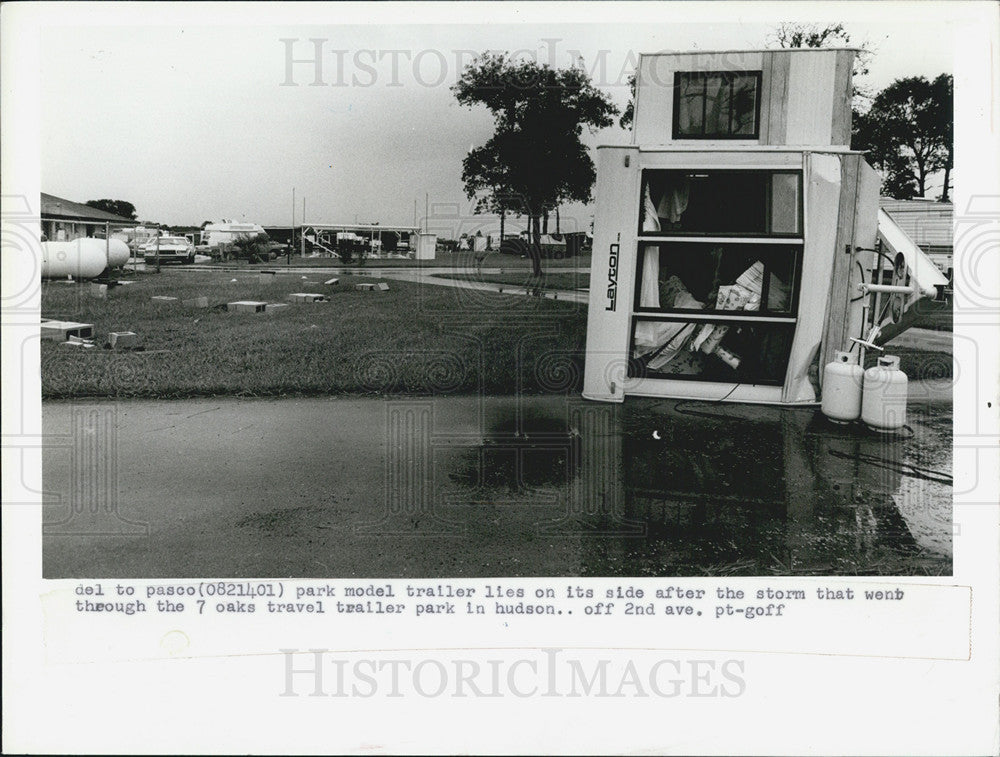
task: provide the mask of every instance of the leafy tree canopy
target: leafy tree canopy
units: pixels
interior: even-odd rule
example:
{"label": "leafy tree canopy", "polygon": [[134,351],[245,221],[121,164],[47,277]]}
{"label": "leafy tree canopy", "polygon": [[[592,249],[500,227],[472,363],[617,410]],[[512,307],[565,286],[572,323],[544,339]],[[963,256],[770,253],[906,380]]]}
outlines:
{"label": "leafy tree canopy", "polygon": [[494,115],[494,135],[483,145],[470,151],[463,162],[462,177],[468,197],[477,199],[477,210],[523,214],[529,217],[534,240],[532,259],[536,275],[541,273],[537,246],[540,235],[539,218],[565,201],[589,202],[595,178],[595,169],[586,147],[581,140],[584,127],[594,130],[612,125],[617,109],[606,95],[594,87],[582,66],[558,69],[529,60],[516,60],[507,54],[483,53],[469,63],[452,89],[458,102],[469,107],[483,105]]}
{"label": "leafy tree canopy", "polygon": [[135,221],[137,217],[135,206],[131,203],[123,200],[105,199],[90,200],[85,203],[88,206],[121,216]]}
{"label": "leafy tree canopy", "polygon": [[883,193],[898,199],[922,197],[926,194],[928,177],[936,172],[944,172],[941,200],[947,201],[949,197],[953,159],[953,77],[942,73],[931,82],[924,77],[909,77],[898,79],[876,95],[869,110],[863,115],[855,115],[852,148],[867,151],[867,159],[884,176]]}

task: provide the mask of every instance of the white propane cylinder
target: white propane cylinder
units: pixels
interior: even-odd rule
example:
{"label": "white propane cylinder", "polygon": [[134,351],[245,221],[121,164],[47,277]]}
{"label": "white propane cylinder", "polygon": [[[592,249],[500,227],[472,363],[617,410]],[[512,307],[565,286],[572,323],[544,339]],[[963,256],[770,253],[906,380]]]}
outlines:
{"label": "white propane cylinder", "polygon": [[862,386],[864,378],[864,372],[847,351],[837,351],[833,361],[825,366],[823,376],[821,409],[824,415],[835,423],[848,423],[859,418],[862,404]]}
{"label": "white propane cylinder", "polygon": [[[131,255],[131,252],[126,242],[122,240],[112,238],[108,246],[108,266],[111,268],[119,268],[126,265]],[[104,240],[97,240],[103,243]]]}
{"label": "white propane cylinder", "polygon": [[901,428],[905,425],[908,384],[907,376],[899,368],[899,360],[897,356],[885,355],[878,358],[877,364],[864,372],[862,409],[861,418],[871,429],[882,432],[890,432]]}
{"label": "white propane cylinder", "polygon": [[129,247],[124,241],[113,239],[109,240],[90,238],[80,238],[67,242],[53,241],[41,243],[42,253],[41,274],[43,278],[61,278],[69,276],[76,278],[86,279],[98,276],[107,268],[121,267],[126,264],[129,258]]}

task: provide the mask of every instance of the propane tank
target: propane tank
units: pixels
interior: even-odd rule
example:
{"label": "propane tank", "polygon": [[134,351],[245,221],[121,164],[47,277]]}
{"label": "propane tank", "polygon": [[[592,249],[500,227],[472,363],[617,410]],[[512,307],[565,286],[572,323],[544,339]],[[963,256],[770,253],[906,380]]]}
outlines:
{"label": "propane tank", "polygon": [[821,410],[826,417],[836,423],[848,423],[855,420],[861,415],[863,370],[852,358],[848,351],[837,351],[833,361],[825,365],[823,377]]}
{"label": "propane tank", "polygon": [[59,278],[69,276],[82,279],[97,277],[107,268],[122,267],[129,259],[129,250],[127,244],[117,239],[79,238],[71,241],[41,242],[42,254],[41,274],[43,278]]}
{"label": "propane tank", "polygon": [[877,364],[864,372],[862,409],[861,418],[871,429],[882,432],[892,432],[905,426],[908,381],[906,375],[899,368],[899,360],[897,356],[885,355],[878,358]]}

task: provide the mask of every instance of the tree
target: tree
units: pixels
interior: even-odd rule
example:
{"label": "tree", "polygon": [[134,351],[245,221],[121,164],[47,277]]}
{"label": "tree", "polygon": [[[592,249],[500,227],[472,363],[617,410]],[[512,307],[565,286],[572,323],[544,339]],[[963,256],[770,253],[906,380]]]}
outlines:
{"label": "tree", "polygon": [[954,109],[953,76],[941,73],[932,83],[933,99],[931,121],[937,131],[943,143],[945,152],[943,183],[941,201],[946,203],[950,198],[950,189],[951,175],[954,165]]}
{"label": "tree", "polygon": [[264,262],[270,258],[270,239],[266,233],[261,233],[256,235],[246,234],[238,235],[233,241],[233,245],[235,249],[235,256],[238,258],[245,258],[250,263]]}
{"label": "tree", "polygon": [[508,190],[509,181],[507,168],[500,162],[499,155],[493,150],[483,148],[472,148],[463,163],[462,179],[469,199],[476,198],[476,203],[473,210],[474,214],[489,213],[500,215],[500,238],[501,244],[505,233],[506,214],[512,212],[516,215],[521,215],[519,198]]}
{"label": "tree", "polygon": [[855,119],[852,148],[867,151],[867,159],[883,175],[883,192],[894,198],[903,199],[926,195],[928,176],[944,170],[943,202],[948,200],[953,163],[952,76],[943,74],[931,82],[924,77],[909,77],[898,79],[876,95],[869,110]]}
{"label": "tree", "polygon": [[592,131],[612,125],[617,109],[606,95],[595,88],[582,67],[558,69],[531,61],[516,61],[507,54],[483,53],[469,63],[452,89],[459,103],[466,106],[484,105],[493,113],[495,129],[493,136],[483,145],[470,151],[463,162],[462,178],[469,197],[489,196],[488,205],[528,215],[532,243],[529,248],[535,276],[541,276],[540,251],[540,218],[567,201],[589,202],[596,175],[594,164],[580,138],[585,125]]}
{"label": "tree", "polygon": [[84,203],[88,206],[124,217],[135,221],[137,217],[135,206],[131,203],[123,200],[103,199],[98,200],[91,200]]}
{"label": "tree", "polygon": [[619,125],[624,129],[630,128],[634,119],[634,105],[636,94],[637,71],[633,71],[628,78],[627,82],[630,89],[630,96],[628,102],[619,119]]}

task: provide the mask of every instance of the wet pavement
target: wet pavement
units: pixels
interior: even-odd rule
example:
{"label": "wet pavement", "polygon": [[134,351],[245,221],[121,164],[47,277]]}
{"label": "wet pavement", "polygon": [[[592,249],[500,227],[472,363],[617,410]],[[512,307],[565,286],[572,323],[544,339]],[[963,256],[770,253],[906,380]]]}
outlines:
{"label": "wet pavement", "polygon": [[636,399],[619,406],[588,402],[576,396],[419,398],[54,402],[43,405],[46,446],[44,453],[44,573],[45,577],[342,577],[949,574],[951,570],[951,403],[912,392],[907,433],[889,439],[858,428],[832,426],[816,410]]}

